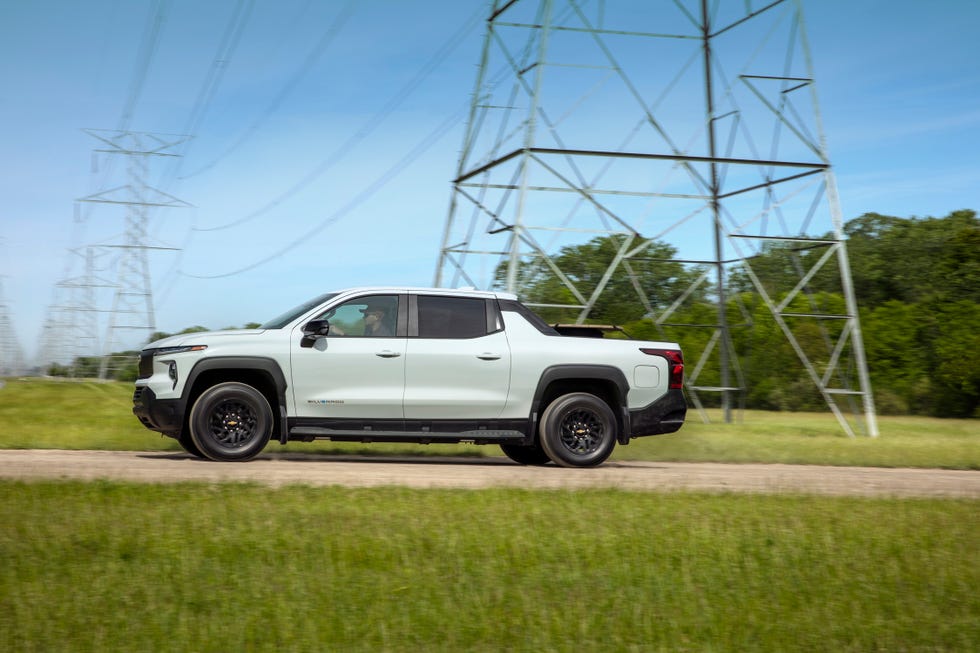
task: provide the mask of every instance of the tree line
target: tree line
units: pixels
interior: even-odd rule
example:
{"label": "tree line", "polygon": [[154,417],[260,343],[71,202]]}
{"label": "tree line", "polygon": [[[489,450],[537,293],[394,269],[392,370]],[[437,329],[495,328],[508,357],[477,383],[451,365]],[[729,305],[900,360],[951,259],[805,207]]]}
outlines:
{"label": "tree line", "polygon": [[[905,218],[869,213],[848,222],[844,228],[848,255],[873,392],[878,410],[883,413],[965,417],[980,416],[980,222],[974,210],[959,210],[941,218]],[[619,324],[633,337],[676,340],[684,350],[690,372],[707,347],[720,348],[712,339],[718,323],[718,295],[713,271],[673,260],[677,250],[664,243],[607,236],[561,249],[552,260],[585,295],[605,281],[606,290],[590,311],[587,322]],[[726,277],[726,308],[734,357],[732,379],[740,375],[745,389],[739,400],[745,407],[780,410],[824,410],[824,401],[754,286],[757,281],[776,302],[783,300],[824,252],[827,245],[769,244],[760,254],[733,268]],[[824,265],[785,310],[801,314],[847,314],[840,275],[836,265]],[[523,264],[518,274],[522,299],[538,304],[577,303],[575,297],[547,266],[539,262]],[[800,318],[791,327],[801,348],[815,361],[836,342],[844,322]],[[699,386],[721,383],[718,357],[707,357],[699,372]],[[537,309],[548,322],[574,321],[579,311],[552,307]],[[633,252],[643,245],[642,256],[632,256],[607,280],[606,269],[623,248]],[[684,293],[683,302],[659,326],[653,319],[675,305]],[[853,361],[841,371],[855,388]],[[638,301],[637,288],[647,299],[647,306]]]}

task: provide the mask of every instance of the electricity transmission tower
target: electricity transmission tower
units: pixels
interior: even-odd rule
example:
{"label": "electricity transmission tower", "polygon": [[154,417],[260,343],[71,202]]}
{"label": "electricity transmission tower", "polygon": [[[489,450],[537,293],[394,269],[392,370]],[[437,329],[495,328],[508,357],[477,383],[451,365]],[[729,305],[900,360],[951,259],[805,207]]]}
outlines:
{"label": "electricity transmission tower", "polygon": [[0,377],[16,375],[24,372],[24,358],[12,324],[9,308],[4,297],[2,276],[0,279]]}
{"label": "electricity transmission tower", "polygon": [[67,366],[71,377],[83,375],[77,366],[82,357],[95,357],[100,353],[98,330],[100,312],[109,312],[98,308],[97,293],[100,288],[115,288],[115,284],[96,275],[97,257],[105,255],[106,249],[94,246],[69,249],[70,256],[83,261],[83,273],[73,276],[65,275],[62,280],[55,284],[53,300],[49,307],[43,328],[39,353],[39,362],[44,366],[50,362]]}
{"label": "electricity transmission tower", "polygon": [[[547,280],[556,291],[534,306],[564,312],[581,324],[601,304],[617,279],[629,280],[638,300],[657,329],[701,330],[700,351],[688,361],[687,392],[701,414],[703,393],[717,393],[727,421],[734,401],[745,394],[744,374],[734,349],[732,329],[759,327],[745,298],[749,289],[796,354],[809,378],[849,436],[858,428],[877,436],[876,419],[845,243],[838,195],[822,128],[800,0],[713,2],[706,0],[658,0],[642,3],[577,0],[494,0],[490,14],[435,278],[436,285],[494,287],[521,294],[531,281]],[[589,277],[563,268],[562,249],[599,238],[614,244],[614,255]],[[662,264],[680,284],[665,297],[643,287],[639,270]],[[713,318],[679,324],[680,316],[695,303],[713,306]],[[667,259],[654,243],[669,243],[674,254]],[[772,260],[786,261],[782,269],[773,271]]]}
{"label": "electricity transmission tower", "polygon": [[175,248],[151,246],[148,242],[148,225],[149,213],[152,208],[189,207],[187,203],[148,185],[149,163],[151,157],[173,157],[179,155],[174,151],[191,137],[184,135],[159,134],[130,131],[84,130],[107,147],[95,151],[124,156],[127,164],[127,181],[123,184],[80,199],[84,202],[119,205],[125,207],[125,230],[122,243],[102,246],[119,250],[114,297],[103,345],[103,354],[99,377],[106,379],[110,366],[110,355],[117,346],[125,344],[124,333],[141,332],[147,337],[156,330],[156,325],[148,257],[149,250],[171,250]]}

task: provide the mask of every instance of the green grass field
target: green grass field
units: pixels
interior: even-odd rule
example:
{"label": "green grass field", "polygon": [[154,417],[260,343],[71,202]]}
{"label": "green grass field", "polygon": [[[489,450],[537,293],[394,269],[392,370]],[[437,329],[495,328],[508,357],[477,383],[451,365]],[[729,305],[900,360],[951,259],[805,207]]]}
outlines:
{"label": "green grass field", "polygon": [[[704,424],[695,411],[690,411],[686,425],[676,434],[638,439],[614,452],[612,459],[733,462],[767,462],[902,467],[935,467],[961,469],[980,469],[980,420],[935,419],[918,417],[880,417],[880,438],[846,437],[831,414],[748,411],[732,424],[724,424],[718,411],[710,411],[712,423]],[[177,443],[143,428],[131,413],[131,384],[37,380],[9,380],[0,391],[0,448],[38,448],[148,450],[179,450]],[[366,445],[320,442],[312,443],[269,444],[268,452],[290,451],[330,453],[498,456],[500,450],[495,446],[453,445]]]}
{"label": "green grass field", "polygon": [[[0,651],[570,651],[980,651],[980,501],[589,491],[350,489],[295,486],[273,489],[251,485],[0,482]],[[680,433],[636,440],[613,455],[621,459],[816,463],[980,469],[978,421],[882,418],[880,438],[846,438],[830,415],[749,412],[737,424],[701,423],[694,412]],[[176,443],[145,430],[131,415],[130,384],[10,379],[0,390],[0,448],[177,450]],[[499,456],[497,447],[317,444],[291,443],[285,450],[330,453]]]}
{"label": "green grass field", "polygon": [[980,649],[980,524],[977,501],[856,499],[822,497],[498,490],[442,491],[289,487],[275,490],[242,484],[0,483],[0,650],[21,652],[88,651],[741,651],[974,651]]}

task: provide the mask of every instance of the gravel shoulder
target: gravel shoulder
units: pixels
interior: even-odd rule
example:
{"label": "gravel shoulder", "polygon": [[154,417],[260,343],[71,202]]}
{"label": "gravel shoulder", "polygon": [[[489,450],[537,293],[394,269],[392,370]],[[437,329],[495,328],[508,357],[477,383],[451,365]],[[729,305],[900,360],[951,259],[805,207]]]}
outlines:
{"label": "gravel shoulder", "polygon": [[106,479],[153,483],[188,482],[251,482],[277,487],[289,485],[368,487],[391,486],[474,489],[500,487],[544,489],[616,488],[635,491],[686,491],[780,493],[800,493],[843,496],[938,497],[980,498],[980,472],[932,469],[900,469],[790,465],[643,462],[639,461],[611,462],[595,469],[567,469],[551,466],[526,468],[504,458],[400,457],[328,457],[299,454],[265,454],[248,463],[218,463],[200,460],[182,453],[158,452],[38,450],[1,450],[0,455],[0,478],[23,480],[73,479],[86,480]]}

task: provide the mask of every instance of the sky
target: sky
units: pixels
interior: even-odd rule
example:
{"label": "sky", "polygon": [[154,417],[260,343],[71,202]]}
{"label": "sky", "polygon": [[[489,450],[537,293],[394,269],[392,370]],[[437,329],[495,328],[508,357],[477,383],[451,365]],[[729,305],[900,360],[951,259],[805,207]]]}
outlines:
{"label": "sky", "polygon": [[[212,329],[263,321],[321,292],[355,285],[432,285],[482,45],[487,6],[482,0],[209,0],[31,0],[0,0],[0,166],[0,304],[28,361],[37,355],[44,325],[59,297],[57,287],[80,277],[87,245],[100,245],[93,260],[100,310],[108,310],[126,223],[123,206],[79,201],[86,198],[119,199],[132,172],[121,155],[101,153],[114,130],[159,134],[162,156],[149,157],[146,178],[156,200],[178,207],[151,210],[147,222],[148,262],[158,331],[175,332],[197,324]],[[845,220],[870,212],[907,217],[942,216],[959,209],[980,209],[980,44],[980,3],[970,0],[806,0],[804,7],[823,125]],[[622,0],[639,18],[655,10],[658,3]]]}

